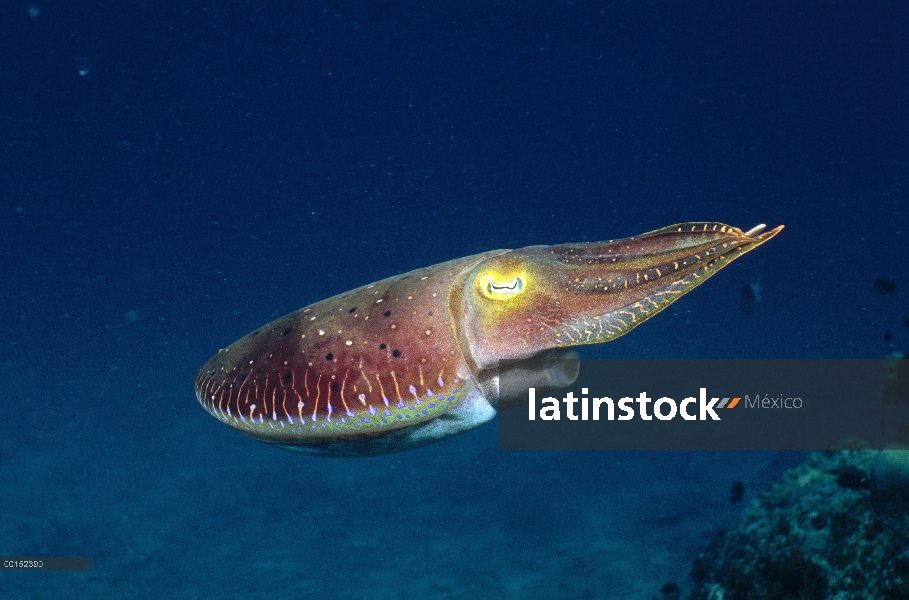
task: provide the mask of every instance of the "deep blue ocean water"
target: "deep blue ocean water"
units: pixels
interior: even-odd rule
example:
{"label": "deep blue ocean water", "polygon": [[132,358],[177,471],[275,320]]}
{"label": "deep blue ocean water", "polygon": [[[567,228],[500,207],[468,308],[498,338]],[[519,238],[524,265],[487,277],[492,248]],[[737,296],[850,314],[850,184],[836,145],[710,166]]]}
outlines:
{"label": "deep blue ocean water", "polygon": [[[14,3],[0,6],[0,412],[0,555],[91,556],[91,572],[0,572],[0,598],[101,598],[413,599],[650,598],[669,580],[683,586],[697,550],[742,510],[728,500],[730,482],[741,480],[752,499],[805,456],[785,453],[499,452],[495,424],[412,452],[371,459],[328,460],[290,454],[249,439],[212,419],[195,400],[192,376],[214,352],[266,322],[322,298],[414,268],[495,248],[621,238],[683,221],[718,221],[741,227],[787,225],[781,236],[735,263],[627,337],[583,351],[590,357],[877,358],[909,348],[909,67],[909,5],[898,2],[662,3],[182,3]],[[742,290],[757,281],[763,292],[751,315],[741,309]],[[892,294],[874,292],[879,276],[898,283]]]}

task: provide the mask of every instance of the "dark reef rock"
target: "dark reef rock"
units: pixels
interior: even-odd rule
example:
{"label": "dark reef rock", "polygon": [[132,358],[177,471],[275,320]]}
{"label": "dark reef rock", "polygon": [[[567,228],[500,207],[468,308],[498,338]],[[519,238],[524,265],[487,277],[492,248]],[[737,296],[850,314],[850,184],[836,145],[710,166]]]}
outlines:
{"label": "dark reef rock", "polygon": [[909,599],[909,450],[871,451],[817,452],[803,465],[786,473],[782,482],[749,504],[735,526],[718,534],[700,553],[692,568],[694,587],[688,600],[738,600]]}
{"label": "dark reef rock", "polygon": [[673,582],[668,582],[661,587],[660,592],[660,600],[679,600],[681,592],[681,588]]}
{"label": "dark reef rock", "polygon": [[840,487],[856,490],[870,487],[867,473],[859,469],[852,464],[848,464],[839,471],[833,473],[837,475],[835,481]]}

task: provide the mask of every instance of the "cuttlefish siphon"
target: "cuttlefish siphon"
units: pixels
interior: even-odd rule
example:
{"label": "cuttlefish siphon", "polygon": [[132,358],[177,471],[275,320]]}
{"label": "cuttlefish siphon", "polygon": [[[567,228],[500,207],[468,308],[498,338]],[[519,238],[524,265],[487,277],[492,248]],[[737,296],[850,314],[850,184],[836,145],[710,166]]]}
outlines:
{"label": "cuttlefish siphon", "polygon": [[551,389],[571,384],[577,375],[577,355],[571,347],[613,340],[647,320],[738,257],[774,237],[783,226],[762,233],[764,224],[747,231],[718,223],[682,223],[623,240],[497,250],[453,260],[392,277],[310,305],[262,327],[217,353],[195,376],[196,398],[217,419],[254,438],[290,450],[319,456],[347,457],[385,454],[406,450],[457,435],[492,419],[499,409],[519,401],[517,393],[499,387],[501,361],[523,385]]}

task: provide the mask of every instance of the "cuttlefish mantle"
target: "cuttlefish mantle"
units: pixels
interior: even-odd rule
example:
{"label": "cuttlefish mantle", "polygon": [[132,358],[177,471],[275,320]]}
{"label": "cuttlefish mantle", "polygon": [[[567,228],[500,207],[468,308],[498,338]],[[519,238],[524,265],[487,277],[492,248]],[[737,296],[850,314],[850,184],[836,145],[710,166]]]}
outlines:
{"label": "cuttlefish mantle", "polygon": [[500,408],[516,401],[516,391],[499,389],[499,361],[509,361],[527,386],[553,389],[570,384],[578,374],[575,346],[612,341],[647,320],[737,258],[780,233],[782,226],[763,233],[764,224],[747,231],[717,223],[682,223],[623,240],[489,251],[395,276],[310,305],[262,327],[217,353],[195,376],[196,398],[213,416],[253,438],[290,450],[316,455],[342,457],[376,455],[402,451],[454,436],[492,419]]}

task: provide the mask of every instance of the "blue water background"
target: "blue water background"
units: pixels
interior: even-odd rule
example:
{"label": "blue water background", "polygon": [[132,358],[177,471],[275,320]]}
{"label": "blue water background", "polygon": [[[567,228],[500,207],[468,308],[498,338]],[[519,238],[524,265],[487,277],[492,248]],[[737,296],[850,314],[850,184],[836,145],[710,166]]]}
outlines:
{"label": "blue water background", "polygon": [[[803,456],[777,453],[508,453],[497,451],[495,424],[413,452],[366,460],[324,460],[289,454],[248,439],[212,419],[195,401],[191,378],[211,354],[256,327],[309,303],[397,273],[489,249],[626,237],[685,220],[711,220],[742,227],[785,224],[785,231],[622,339],[584,352],[595,357],[877,357],[909,348],[909,243],[909,5],[898,2],[667,3],[240,3],[82,2],[0,6],[0,465],[0,555],[91,555],[91,572],[0,573],[0,598],[387,598],[398,599],[651,598],[667,580],[683,585],[696,550],[742,510],[728,501],[729,485],[741,479],[750,500]],[[756,282],[763,291],[752,315],[742,311],[742,290]],[[873,292],[876,277],[894,278],[899,287],[892,295]]]}

